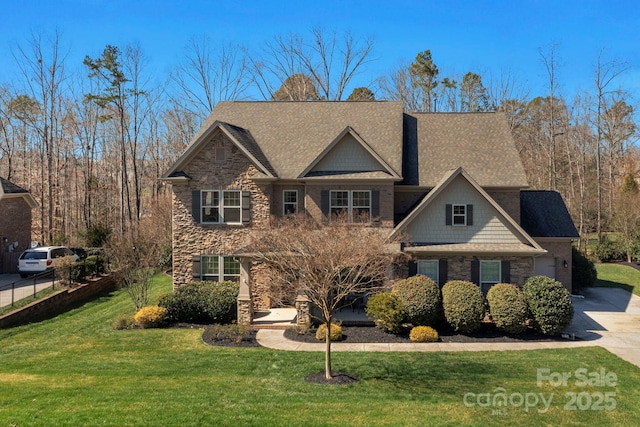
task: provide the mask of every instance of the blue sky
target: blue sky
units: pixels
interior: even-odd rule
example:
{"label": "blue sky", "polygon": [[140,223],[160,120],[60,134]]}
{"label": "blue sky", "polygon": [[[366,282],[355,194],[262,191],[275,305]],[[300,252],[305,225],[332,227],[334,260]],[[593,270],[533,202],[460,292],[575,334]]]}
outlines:
{"label": "blue sky", "polygon": [[317,25],[332,30],[349,30],[356,36],[375,38],[375,60],[357,79],[357,86],[364,86],[397,66],[402,61],[410,63],[418,52],[429,49],[442,75],[471,71],[496,77],[506,70],[531,89],[532,95],[547,95],[547,76],[538,51],[557,43],[557,78],[561,94],[570,97],[579,91],[592,89],[595,61],[604,48],[604,58],[628,61],[632,67],[620,82],[635,94],[640,94],[640,4],[633,0],[617,1],[546,1],[464,1],[402,0],[390,1],[332,0],[300,1],[112,0],[0,0],[2,19],[0,33],[0,84],[9,81],[18,73],[12,63],[11,50],[16,44],[26,46],[32,31],[50,33],[56,30],[61,31],[69,68],[80,67],[85,54],[97,58],[106,44],[123,45],[138,42],[160,79],[177,62],[188,39],[193,36],[207,35],[214,41],[239,43],[254,51],[278,34],[293,32],[304,34]]}

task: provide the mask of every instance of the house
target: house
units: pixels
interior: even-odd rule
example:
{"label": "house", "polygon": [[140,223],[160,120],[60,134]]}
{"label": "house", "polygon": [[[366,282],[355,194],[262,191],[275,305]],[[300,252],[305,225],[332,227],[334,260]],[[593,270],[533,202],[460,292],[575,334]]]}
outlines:
{"label": "house", "polygon": [[522,285],[529,276],[542,272],[561,281],[571,291],[571,240],[579,237],[559,193],[529,190],[526,176],[504,116],[499,113],[406,113],[401,102],[220,102],[182,155],[161,178],[173,188],[173,262],[174,288],[195,280],[240,280],[239,321],[250,321],[255,309],[271,308],[266,276],[249,258],[234,256],[254,230],[269,225],[270,217],[302,212],[320,221],[337,212],[346,212],[353,221],[388,230],[389,235],[403,236],[402,250],[411,257],[406,274],[426,274],[441,284],[452,279],[472,280],[485,291],[494,283],[509,282]]}
{"label": "house", "polygon": [[24,250],[30,247],[31,241],[31,231],[32,209],[37,207],[37,203],[31,194],[26,190],[0,176],[0,253],[2,253],[0,268],[0,273],[4,274],[17,272],[17,257]]}

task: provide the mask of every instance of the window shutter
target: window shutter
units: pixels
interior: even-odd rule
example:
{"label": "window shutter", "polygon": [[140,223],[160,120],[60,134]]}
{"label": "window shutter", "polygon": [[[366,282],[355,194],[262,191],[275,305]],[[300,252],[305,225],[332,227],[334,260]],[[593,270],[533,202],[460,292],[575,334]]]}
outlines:
{"label": "window shutter", "polygon": [[446,259],[440,259],[439,262],[439,272],[438,270],[439,275],[438,280],[439,278],[439,286],[442,287],[448,280],[448,260]]}
{"label": "window shutter", "polygon": [[473,206],[472,204],[468,204],[466,207],[467,213],[467,218],[466,218],[468,227],[473,225]]}
{"label": "window shutter", "polygon": [[201,221],[201,194],[200,190],[193,190],[192,193],[192,215],[196,223],[200,223]]}
{"label": "window shutter", "polygon": [[474,284],[480,285],[480,261],[476,259],[475,259],[471,261],[471,282],[476,283]]}
{"label": "window shutter", "polygon": [[328,190],[322,190],[321,193],[321,210],[324,216],[327,217],[329,216],[330,206],[330,195]]}
{"label": "window shutter", "polygon": [[242,221],[243,225],[249,225],[251,218],[251,205],[250,192],[246,191],[241,192],[242,208]]}
{"label": "window shutter", "polygon": [[509,283],[511,282],[510,271],[510,261],[506,261],[504,260],[502,261],[501,262],[501,281],[504,283]]}
{"label": "window shutter", "polygon": [[372,218],[376,218],[379,217],[380,213],[379,204],[380,206],[380,191],[378,190],[372,190],[371,195],[371,214]]}
{"label": "window shutter", "polygon": [[445,224],[449,226],[452,225],[452,204],[446,204],[445,215]]}
{"label": "window shutter", "polygon": [[199,255],[194,255],[192,259],[192,278],[197,281],[201,281],[201,256]]}
{"label": "window shutter", "polygon": [[408,275],[409,277],[414,276],[417,274],[417,262],[414,260],[409,260],[408,265]]}

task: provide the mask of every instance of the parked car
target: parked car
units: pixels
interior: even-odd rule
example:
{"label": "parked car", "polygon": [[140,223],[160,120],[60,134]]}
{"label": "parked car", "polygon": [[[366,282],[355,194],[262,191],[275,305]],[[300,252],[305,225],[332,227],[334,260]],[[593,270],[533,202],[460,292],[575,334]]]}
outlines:
{"label": "parked car", "polygon": [[44,246],[25,250],[20,256],[18,260],[18,271],[21,277],[25,278],[29,275],[40,273],[50,269],[54,268],[58,260],[65,257],[71,257],[74,262],[78,261],[80,257],[68,248],[63,246]]}

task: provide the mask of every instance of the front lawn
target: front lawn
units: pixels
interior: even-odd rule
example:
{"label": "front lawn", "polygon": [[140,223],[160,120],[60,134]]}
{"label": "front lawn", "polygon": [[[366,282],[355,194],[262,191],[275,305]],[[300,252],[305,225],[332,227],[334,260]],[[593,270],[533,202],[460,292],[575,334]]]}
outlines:
{"label": "front lawn", "polygon": [[624,289],[636,295],[640,296],[640,271],[627,265],[619,264],[595,264],[598,276],[595,286],[602,287],[616,287]]}
{"label": "front lawn", "polygon": [[[197,329],[174,329],[113,331],[110,326],[115,317],[134,310],[127,292],[119,291],[48,321],[0,331],[0,426],[19,425],[138,425],[179,426],[202,425],[230,426],[343,425],[605,425],[640,425],[637,404],[640,400],[640,369],[597,347],[589,348],[505,352],[379,353],[333,353],[334,369],[358,376],[362,381],[348,386],[319,385],[305,382],[305,376],[323,369],[323,354],[209,346],[201,341],[202,331]],[[152,300],[171,289],[170,279],[164,278],[155,281]],[[590,386],[580,386],[580,375],[595,379]],[[537,384],[537,369],[544,373],[541,384]],[[566,385],[555,381],[567,372]],[[502,392],[508,398],[505,406],[499,398]],[[546,411],[542,399],[552,402]]]}

